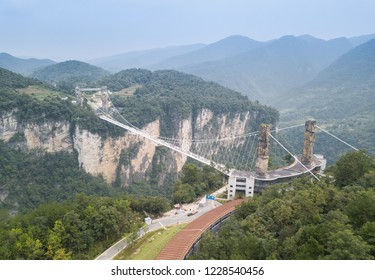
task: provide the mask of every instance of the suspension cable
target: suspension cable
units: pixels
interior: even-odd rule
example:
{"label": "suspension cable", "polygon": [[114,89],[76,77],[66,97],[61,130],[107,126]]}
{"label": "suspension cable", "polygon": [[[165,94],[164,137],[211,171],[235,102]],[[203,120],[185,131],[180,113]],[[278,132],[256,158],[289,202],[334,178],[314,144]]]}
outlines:
{"label": "suspension cable", "polygon": [[349,144],[343,140],[334,135],[326,130],[317,125],[315,126],[324,132],[338,140],[348,146],[356,151],[359,151],[359,149],[358,149],[353,146]]}
{"label": "suspension cable", "polygon": [[299,163],[316,179],[319,181],[321,180],[310,170],[294,155],[278,141],[271,133],[268,133],[268,136],[269,134],[271,138],[272,138],[286,151]]}
{"label": "suspension cable", "polygon": [[306,124],[297,124],[299,125],[295,125],[287,127],[281,128],[277,128],[273,130],[269,131],[272,132],[278,132],[280,131],[294,128],[303,126]]}

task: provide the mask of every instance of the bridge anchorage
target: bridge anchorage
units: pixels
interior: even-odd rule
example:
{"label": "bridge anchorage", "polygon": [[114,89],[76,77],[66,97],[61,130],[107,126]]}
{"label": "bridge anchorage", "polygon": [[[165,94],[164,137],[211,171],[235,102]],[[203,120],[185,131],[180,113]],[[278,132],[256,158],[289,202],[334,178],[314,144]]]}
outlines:
{"label": "bridge anchorage", "polygon": [[[319,178],[314,174],[323,171],[326,167],[326,159],[321,155],[317,155],[313,154],[313,149],[315,140],[316,122],[315,120],[308,120],[305,124],[304,141],[301,156],[294,155],[279,142],[270,132],[271,125],[265,124],[261,124],[259,132],[256,165],[256,171],[249,171],[231,170],[228,182],[228,199],[234,199],[237,193],[239,192],[250,198],[255,193],[261,193],[264,188],[272,184],[284,182],[292,178],[295,178],[307,173],[310,173],[315,179],[319,180]],[[294,161],[291,165],[273,170],[268,170],[270,147],[270,140],[271,138],[290,154]]]}
{"label": "bridge anchorage", "polygon": [[[98,88],[81,88],[77,86],[76,88],[75,86],[75,99],[76,97],[75,103],[81,106],[82,105],[84,100],[86,100],[90,103],[98,103],[102,106],[93,105],[95,104],[89,104],[93,107],[99,107],[97,108],[96,109],[96,113],[108,113],[111,105],[110,101],[109,96],[111,93],[106,86]],[[91,96],[91,100],[84,96],[84,93],[88,93],[86,92],[90,92],[95,93]]]}

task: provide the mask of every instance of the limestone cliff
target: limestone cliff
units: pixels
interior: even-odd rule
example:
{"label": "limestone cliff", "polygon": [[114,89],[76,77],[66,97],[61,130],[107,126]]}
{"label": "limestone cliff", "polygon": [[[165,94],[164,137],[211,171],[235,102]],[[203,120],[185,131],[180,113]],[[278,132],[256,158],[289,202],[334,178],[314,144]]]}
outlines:
{"label": "limestone cliff", "polygon": [[[72,152],[73,150],[72,141],[69,130],[70,126],[69,122],[44,122],[40,124],[26,123],[18,124],[16,117],[11,113],[0,117],[0,139],[6,141],[11,141],[14,136],[22,135],[22,143],[17,143],[25,146],[23,147],[29,150],[34,149],[41,149],[47,152],[54,152],[65,151]],[[19,136],[16,140],[20,141]]]}
{"label": "limestone cliff", "polygon": [[[163,155],[154,160],[156,149],[155,144],[125,131],[120,137],[104,137],[73,125],[66,121],[58,122],[45,121],[38,124],[32,123],[18,123],[14,111],[0,117],[0,139],[9,142],[17,142],[18,146],[24,149],[41,149],[50,153],[62,151],[72,152],[76,151],[80,167],[90,174],[103,176],[109,183],[113,183],[119,178],[122,186],[145,179],[155,169],[153,165],[161,164],[162,159],[165,166],[165,172],[177,172],[181,170],[187,159],[184,155],[171,151],[166,151],[170,156]],[[224,114],[216,115],[208,109],[202,109],[194,115],[190,114],[187,118],[175,118],[173,126],[173,137],[180,139],[197,139],[222,137],[235,134],[246,133],[253,116],[248,112],[229,115]],[[160,120],[156,120],[143,127],[144,130],[156,137],[160,136],[161,130]],[[183,148],[190,148],[190,141],[182,141]],[[23,136],[17,138],[17,134]]]}

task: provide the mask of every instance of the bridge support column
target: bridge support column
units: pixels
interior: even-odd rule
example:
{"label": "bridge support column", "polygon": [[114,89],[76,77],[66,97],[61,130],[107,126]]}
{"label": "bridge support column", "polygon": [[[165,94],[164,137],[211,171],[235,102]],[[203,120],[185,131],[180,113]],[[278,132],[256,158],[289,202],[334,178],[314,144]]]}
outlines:
{"label": "bridge support column", "polygon": [[269,136],[271,125],[267,124],[262,124],[261,126],[260,124],[259,134],[258,147],[257,151],[256,172],[257,175],[262,177],[266,177],[268,173],[269,152],[270,148],[270,136]]}
{"label": "bridge support column", "polygon": [[313,149],[315,140],[316,122],[315,120],[309,120],[305,122],[304,142],[302,152],[301,162],[306,165],[311,164],[313,160]]}

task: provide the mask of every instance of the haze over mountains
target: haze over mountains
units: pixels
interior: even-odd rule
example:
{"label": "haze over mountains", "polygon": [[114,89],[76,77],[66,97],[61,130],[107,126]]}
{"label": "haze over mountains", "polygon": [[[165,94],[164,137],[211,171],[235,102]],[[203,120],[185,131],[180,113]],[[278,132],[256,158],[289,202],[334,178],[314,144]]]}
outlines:
{"label": "haze over mountains", "polygon": [[[319,73],[341,56],[356,47],[374,38],[375,34],[371,34],[352,38],[338,38],[330,40],[322,40],[309,35],[295,36],[286,36],[266,42],[259,42],[244,36],[236,35],[228,37],[208,45],[198,44],[129,52],[112,56],[100,58],[90,61],[94,65],[101,67],[113,73],[122,70],[132,68],[143,68],[153,70],[172,69],[198,76],[206,80],[214,81],[218,83],[247,95],[252,100],[257,100],[270,105],[278,106],[279,101],[285,97],[289,91],[302,86],[317,77]],[[0,67],[22,74],[38,78],[44,81],[56,83],[61,82],[67,77],[80,76],[86,76],[83,82],[91,83],[110,73],[88,64],[76,65],[70,69],[63,64],[46,59],[20,59],[5,53],[0,53]],[[87,73],[77,73],[82,70]]]}
{"label": "haze over mountains", "polygon": [[29,75],[35,71],[37,69],[38,69],[57,63],[53,61],[48,59],[37,59],[33,58],[27,59],[18,58],[11,55],[3,52],[4,53],[0,53],[0,67],[23,75]]}
{"label": "haze over mountains", "polygon": [[[309,35],[296,36],[286,36],[266,42],[259,42],[246,37],[237,35],[228,37],[208,45],[202,46],[197,49],[174,56],[167,57],[159,61],[153,60],[147,60],[147,56],[142,56],[142,62],[137,64],[140,59],[139,53],[127,53],[122,55],[120,60],[115,61],[118,69],[128,66],[144,68],[153,70],[164,69],[172,69],[196,75],[208,80],[212,80],[230,88],[239,91],[253,99],[270,104],[275,104],[275,99],[295,87],[300,86],[314,78],[322,70],[342,55],[351,49],[375,37],[375,34],[349,38],[340,38],[329,40],[318,39]],[[108,69],[113,62],[112,58],[103,58],[98,66]],[[150,55],[157,50],[151,50],[146,53]],[[164,49],[164,57],[167,54]]]}
{"label": "haze over mountains", "polygon": [[[172,69],[196,75],[206,80],[211,80],[247,95],[251,99],[260,101],[272,105],[277,105],[279,98],[289,91],[314,79],[319,73],[342,55],[359,45],[375,38],[375,34],[371,34],[352,38],[338,38],[330,40],[322,40],[309,35],[295,36],[286,36],[266,42],[259,42],[244,36],[236,35],[228,37],[208,45],[196,44],[129,52],[96,59],[88,62],[114,73],[131,68],[142,68],[152,70]],[[34,71],[56,63],[50,60],[22,59],[3,53],[0,57],[0,67],[25,75],[31,75]]]}
{"label": "haze over mountains", "polygon": [[187,66],[206,62],[211,61],[215,61],[225,59],[254,49],[265,45],[266,43],[253,40],[247,37],[238,35],[234,35],[200,48],[194,51],[177,56],[170,57],[165,59],[154,65],[149,66],[155,69],[175,69],[182,68]]}
{"label": "haze over mountains", "polygon": [[106,57],[96,59],[88,61],[90,63],[108,70],[111,72],[118,72],[122,70],[133,68],[145,68],[149,69],[153,65],[158,63],[170,57],[178,56],[183,54],[193,52],[205,46],[204,44],[192,44],[194,45],[179,46],[137,51],[133,51],[129,52]]}
{"label": "haze over mountains", "polygon": [[323,71],[318,74],[316,78],[302,86],[294,89],[288,92],[278,99],[278,108],[281,109],[281,116],[284,121],[292,121],[304,119],[308,117],[313,117],[320,120],[342,135],[349,141],[374,152],[373,140],[375,138],[375,38],[351,50],[339,58]]}
{"label": "haze over mountains", "polygon": [[279,108],[289,108],[290,114],[292,116],[299,112],[298,108],[304,107],[304,114],[315,115],[324,115],[331,118],[341,118],[355,114],[364,112],[365,108],[373,107],[375,101],[374,97],[375,91],[375,38],[353,49],[348,52],[335,61],[328,67],[318,74],[316,78],[302,86],[294,89],[290,91],[278,100]]}

